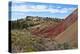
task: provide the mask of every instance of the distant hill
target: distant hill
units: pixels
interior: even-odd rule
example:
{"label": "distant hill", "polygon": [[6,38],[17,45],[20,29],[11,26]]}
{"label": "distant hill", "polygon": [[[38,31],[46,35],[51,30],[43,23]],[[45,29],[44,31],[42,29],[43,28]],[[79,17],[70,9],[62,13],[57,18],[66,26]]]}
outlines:
{"label": "distant hill", "polygon": [[36,17],[31,16],[27,16],[23,19],[19,19],[14,21],[10,21],[11,23],[11,29],[28,29],[28,27],[32,27],[38,25],[43,24],[47,22],[47,23],[50,22],[59,22],[63,20],[64,19],[52,18],[46,17],[42,17],[34,16]]}

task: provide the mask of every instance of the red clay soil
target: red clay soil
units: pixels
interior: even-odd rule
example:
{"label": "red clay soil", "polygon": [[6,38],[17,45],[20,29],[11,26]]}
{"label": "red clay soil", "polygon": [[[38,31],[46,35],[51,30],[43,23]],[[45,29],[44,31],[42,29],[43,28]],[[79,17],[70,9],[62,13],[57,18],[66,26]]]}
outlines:
{"label": "red clay soil", "polygon": [[[56,37],[59,34],[66,30],[65,29],[67,29],[70,25],[72,25],[75,21],[77,21],[78,17],[77,15],[78,15],[78,9],[74,10],[64,21],[60,22],[60,24],[57,25],[55,27],[52,26],[53,27],[49,26],[48,28],[43,29],[37,32],[32,32],[33,35],[39,35],[39,34],[44,36],[45,35],[47,37],[53,36]],[[46,30],[45,30],[46,29]],[[45,31],[44,30],[45,30]]]}

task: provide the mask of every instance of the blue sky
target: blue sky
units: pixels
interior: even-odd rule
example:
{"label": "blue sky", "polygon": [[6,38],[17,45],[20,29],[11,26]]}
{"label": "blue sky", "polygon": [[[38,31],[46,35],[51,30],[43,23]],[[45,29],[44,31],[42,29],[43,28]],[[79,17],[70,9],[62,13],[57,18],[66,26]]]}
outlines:
{"label": "blue sky", "polygon": [[11,20],[17,20],[15,19],[25,18],[27,16],[34,16],[47,17],[55,17],[63,19],[69,15],[71,13],[77,8],[77,5],[63,4],[47,3],[43,3],[29,2],[12,2],[11,11]]}

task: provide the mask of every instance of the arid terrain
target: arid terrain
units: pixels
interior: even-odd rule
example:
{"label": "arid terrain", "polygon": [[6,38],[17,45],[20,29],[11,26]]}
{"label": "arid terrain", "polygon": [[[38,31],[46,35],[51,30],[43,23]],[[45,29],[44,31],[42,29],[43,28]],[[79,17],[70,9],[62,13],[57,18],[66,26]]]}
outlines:
{"label": "arid terrain", "polygon": [[19,19],[15,21],[11,21],[11,40],[12,48],[12,52],[25,52],[40,51],[45,51],[56,50],[73,49],[78,48],[78,33],[77,35],[78,31],[78,27],[77,23],[78,25],[77,20],[78,22],[77,17],[78,19],[77,12],[77,8],[76,10],[69,15],[69,16],[64,19],[53,18],[47,17],[42,17],[34,16],[36,17],[30,16],[25,17],[25,19]]}

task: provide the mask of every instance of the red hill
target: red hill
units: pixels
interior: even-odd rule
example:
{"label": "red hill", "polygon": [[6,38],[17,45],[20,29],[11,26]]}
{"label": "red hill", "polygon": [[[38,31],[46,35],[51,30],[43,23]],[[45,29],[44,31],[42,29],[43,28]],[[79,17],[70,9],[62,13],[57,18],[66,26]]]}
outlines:
{"label": "red hill", "polygon": [[76,21],[77,21],[78,15],[77,17],[77,13],[78,9],[77,9],[73,11],[69,16],[65,18],[65,20],[61,22],[57,25],[54,27],[50,25],[48,28],[45,28],[37,32],[32,32],[32,34],[36,35],[40,35],[48,37],[52,37],[51,36],[55,37],[59,34],[66,30],[66,28],[67,28],[71,25]]}

